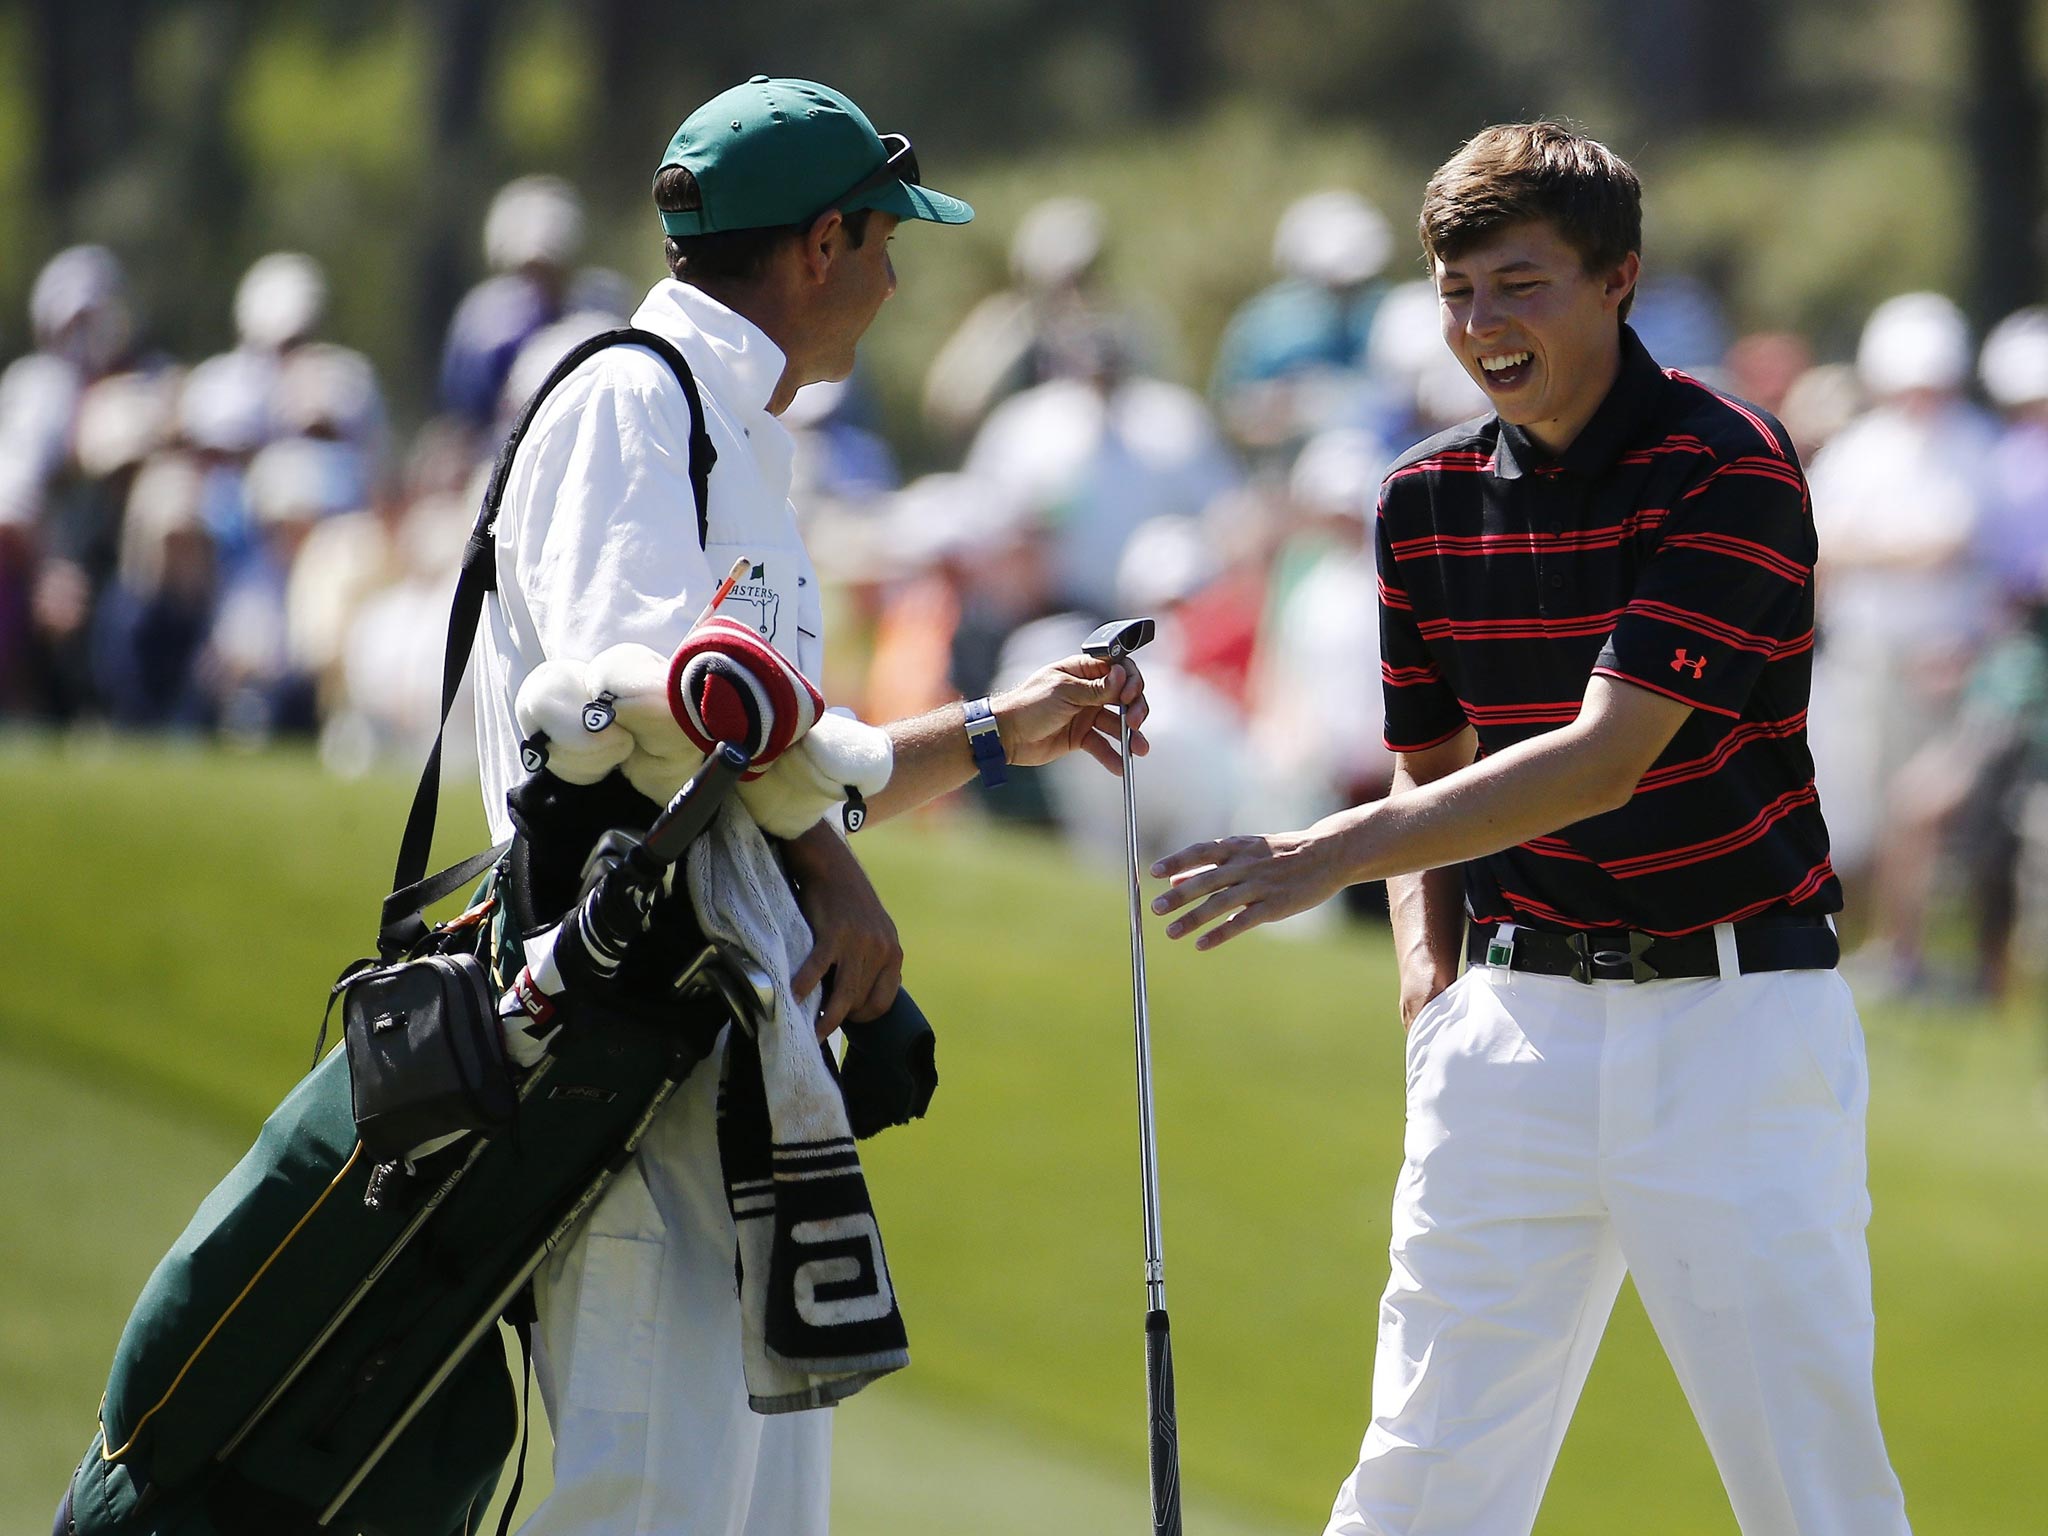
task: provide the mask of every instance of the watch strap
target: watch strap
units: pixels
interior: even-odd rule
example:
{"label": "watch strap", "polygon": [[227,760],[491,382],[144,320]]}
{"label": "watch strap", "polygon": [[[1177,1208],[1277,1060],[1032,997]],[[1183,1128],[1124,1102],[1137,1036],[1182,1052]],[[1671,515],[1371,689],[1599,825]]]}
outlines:
{"label": "watch strap", "polygon": [[989,699],[985,696],[965,703],[965,727],[970,749],[982,783],[986,788],[997,788],[1007,781],[1006,767],[1007,758],[1003,748],[996,719]]}

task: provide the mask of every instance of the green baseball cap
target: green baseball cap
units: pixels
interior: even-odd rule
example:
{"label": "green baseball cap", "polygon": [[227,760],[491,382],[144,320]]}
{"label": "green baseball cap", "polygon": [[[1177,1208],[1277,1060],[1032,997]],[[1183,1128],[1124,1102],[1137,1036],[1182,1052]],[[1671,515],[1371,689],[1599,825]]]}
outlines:
{"label": "green baseball cap", "polygon": [[702,209],[659,214],[666,234],[682,237],[737,230],[787,227],[812,220],[832,207],[847,213],[874,207],[902,217],[957,225],[973,219],[968,203],[921,185],[915,152],[901,135],[879,135],[865,114],[845,95],[812,81],[757,76],[712,98],[688,117],[671,140],[659,169],[680,166],[692,171],[702,196]]}

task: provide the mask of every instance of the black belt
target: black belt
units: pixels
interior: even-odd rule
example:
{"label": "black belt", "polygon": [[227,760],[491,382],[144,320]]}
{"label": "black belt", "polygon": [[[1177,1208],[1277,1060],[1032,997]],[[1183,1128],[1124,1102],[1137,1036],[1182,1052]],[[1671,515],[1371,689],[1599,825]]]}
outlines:
{"label": "black belt", "polygon": [[[1532,974],[1566,976],[1583,983],[1605,980],[1644,982],[1662,979],[1712,978],[1721,975],[1714,931],[1710,928],[1675,937],[1660,937],[1637,931],[1609,929],[1560,932],[1516,926],[1508,940],[1498,940],[1499,926],[1475,923],[1468,932],[1467,959],[1474,966],[1489,965]],[[1742,973],[1833,968],[1841,958],[1838,937],[1826,917],[1782,914],[1736,926],[1733,939]]]}

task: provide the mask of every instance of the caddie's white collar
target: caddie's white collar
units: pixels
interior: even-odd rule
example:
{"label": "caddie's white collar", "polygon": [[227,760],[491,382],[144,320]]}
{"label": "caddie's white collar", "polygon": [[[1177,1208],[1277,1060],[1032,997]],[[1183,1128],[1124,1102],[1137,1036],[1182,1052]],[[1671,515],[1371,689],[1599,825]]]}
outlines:
{"label": "caddie's white collar", "polygon": [[714,397],[764,413],[786,367],[786,355],[759,327],[693,286],[667,278],[651,288],[632,322],[682,346],[691,340],[700,341],[716,365],[729,374],[731,391],[718,388],[719,381],[706,379],[705,386]]}

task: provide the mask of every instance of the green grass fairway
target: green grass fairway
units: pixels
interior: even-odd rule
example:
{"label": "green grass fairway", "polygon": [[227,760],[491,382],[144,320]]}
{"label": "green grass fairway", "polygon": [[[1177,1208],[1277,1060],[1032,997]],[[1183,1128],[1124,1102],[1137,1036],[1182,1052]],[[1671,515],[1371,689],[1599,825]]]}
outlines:
{"label": "green grass fairway", "polygon": [[[0,867],[7,874],[0,1006],[0,1528],[37,1532],[85,1439],[121,1318],[156,1257],[306,1062],[328,982],[369,944],[408,788],[395,781],[337,785],[299,756],[242,757],[161,747],[75,748],[0,738]],[[879,828],[860,844],[906,938],[908,981],[941,1031],[943,1085],[931,1119],[872,1143],[866,1156],[913,1340],[914,1366],[840,1413],[837,1529],[843,1534],[1142,1530],[1144,1448],[1139,1211],[1122,889],[1116,870],[1076,864],[1052,845],[955,822]],[[1207,956],[1157,942],[1151,948],[1164,1212],[1192,1533],[1213,1536],[1317,1530],[1362,1429],[1401,1118],[1400,1042],[1384,935],[1359,929],[1327,940],[1256,938]],[[1983,1018],[1882,1015],[1870,1019],[1879,1392],[1916,1530],[2006,1536],[2039,1531],[2048,1488],[2036,1445],[2048,1412],[2047,1134],[2034,1108],[2036,1049],[2026,1029]],[[1548,1536],[1725,1536],[1734,1530],[1713,1471],[1639,1308],[1624,1297],[1537,1527]],[[452,859],[479,840],[473,789],[451,793],[442,848]]]}

